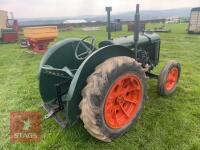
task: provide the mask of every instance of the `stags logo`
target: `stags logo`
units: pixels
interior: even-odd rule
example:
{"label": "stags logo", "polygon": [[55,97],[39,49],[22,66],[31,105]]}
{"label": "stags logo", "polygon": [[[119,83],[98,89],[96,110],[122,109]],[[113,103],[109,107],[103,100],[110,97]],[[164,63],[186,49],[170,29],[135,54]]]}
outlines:
{"label": "stags logo", "polygon": [[40,141],[41,131],[41,114],[38,112],[11,112],[10,115],[10,138],[11,142],[36,142]]}

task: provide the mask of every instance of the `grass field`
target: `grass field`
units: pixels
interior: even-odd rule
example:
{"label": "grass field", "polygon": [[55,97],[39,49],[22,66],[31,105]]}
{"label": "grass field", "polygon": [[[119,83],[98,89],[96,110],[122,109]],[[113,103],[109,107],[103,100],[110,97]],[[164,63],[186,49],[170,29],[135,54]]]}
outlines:
{"label": "grass field", "polygon": [[[182,75],[177,90],[172,96],[166,97],[162,97],[157,94],[156,87],[156,81],[154,80],[149,81],[149,87],[148,92],[149,98],[145,103],[145,107],[142,115],[135,126],[130,129],[128,133],[110,143],[104,143],[97,140],[90,136],[84,128],[81,121],[71,128],[62,130],[53,120],[49,120],[42,122],[42,138],[40,142],[36,143],[10,143],[9,134],[9,113],[15,111],[38,111],[45,115],[45,113],[41,108],[42,100],[39,94],[37,76],[39,63],[43,55],[36,55],[25,52],[25,50],[20,48],[19,43],[15,44],[4,44],[0,45],[0,120],[0,149],[71,149],[89,149],[93,150],[102,149],[100,150],[109,149],[132,149],[145,149],[160,150],[165,149],[190,150],[200,150],[200,35],[188,35],[185,30],[188,26],[185,24],[179,24],[175,25],[167,25],[172,29],[172,33],[164,33],[160,34],[162,42],[160,59],[160,63],[154,71],[158,74],[165,62],[171,59],[177,59],[182,65]],[[60,33],[57,41],[69,37],[83,37],[89,35],[95,35],[98,41],[104,40],[107,37],[105,31],[88,32],[84,32],[79,29],[74,29],[73,31]],[[114,37],[132,34],[125,31],[125,28],[123,32],[114,33]],[[147,25],[150,27],[156,26],[155,25]]]}

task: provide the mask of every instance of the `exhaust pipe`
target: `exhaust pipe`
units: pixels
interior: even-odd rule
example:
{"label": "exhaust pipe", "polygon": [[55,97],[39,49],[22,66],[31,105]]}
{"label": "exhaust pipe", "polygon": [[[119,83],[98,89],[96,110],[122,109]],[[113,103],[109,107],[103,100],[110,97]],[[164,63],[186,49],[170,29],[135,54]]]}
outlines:
{"label": "exhaust pipe", "polygon": [[111,40],[111,19],[110,14],[112,10],[112,7],[106,7],[107,15],[107,28],[108,36],[108,40]]}
{"label": "exhaust pipe", "polygon": [[137,59],[138,44],[139,37],[140,27],[140,17],[139,8],[139,4],[136,4],[136,10],[135,17],[135,21],[134,36],[135,50],[135,59]]}

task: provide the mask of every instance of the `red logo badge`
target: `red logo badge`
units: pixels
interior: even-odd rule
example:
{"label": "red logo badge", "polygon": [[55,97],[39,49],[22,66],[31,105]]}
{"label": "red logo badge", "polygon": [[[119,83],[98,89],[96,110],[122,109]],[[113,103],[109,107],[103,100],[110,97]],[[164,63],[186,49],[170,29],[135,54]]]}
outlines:
{"label": "red logo badge", "polygon": [[11,142],[36,142],[40,141],[41,131],[41,114],[38,112],[11,112],[10,115],[10,138]]}

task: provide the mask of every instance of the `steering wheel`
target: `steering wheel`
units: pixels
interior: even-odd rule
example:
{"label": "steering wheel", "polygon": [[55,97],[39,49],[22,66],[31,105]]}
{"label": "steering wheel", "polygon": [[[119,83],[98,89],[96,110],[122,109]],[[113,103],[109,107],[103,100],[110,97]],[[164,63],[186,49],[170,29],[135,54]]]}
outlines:
{"label": "steering wheel", "polygon": [[[75,55],[76,59],[81,60],[83,60],[87,58],[95,49],[96,42],[96,38],[93,36],[88,36],[84,38],[79,41],[76,47],[75,51]],[[80,52],[80,53],[78,52],[82,49],[80,49],[80,45],[82,45],[86,50],[84,52]],[[91,40],[91,43],[87,42],[88,43],[90,44],[86,44],[86,41],[90,40]]]}

